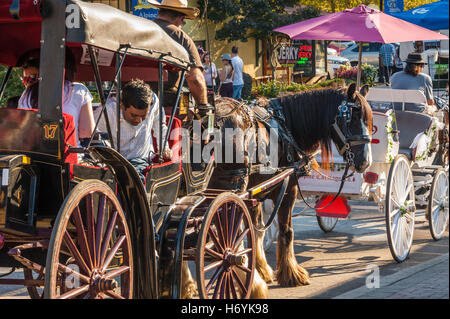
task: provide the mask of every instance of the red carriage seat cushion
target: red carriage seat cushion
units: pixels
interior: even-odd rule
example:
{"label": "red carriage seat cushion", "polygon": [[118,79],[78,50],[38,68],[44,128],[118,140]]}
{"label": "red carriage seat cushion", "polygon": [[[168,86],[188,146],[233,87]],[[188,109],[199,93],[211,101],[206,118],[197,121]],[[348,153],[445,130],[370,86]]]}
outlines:
{"label": "red carriage seat cushion", "polygon": [[[155,164],[148,167],[142,172],[146,177],[146,175],[152,167],[157,167],[164,166],[179,162],[180,164],[180,171],[181,169],[181,121],[177,118],[174,117],[172,125],[169,129],[169,134],[168,145],[172,152],[172,157],[171,161],[159,164],[159,157],[155,156],[152,160]],[[154,151],[158,152],[157,143],[156,139],[153,134],[153,139]],[[170,117],[172,116],[166,115],[166,125],[169,125]]]}
{"label": "red carriage seat cushion", "polygon": [[77,147],[76,135],[75,130],[75,125],[73,116],[69,114],[63,112],[64,128],[65,144],[64,159],[66,163],[78,164],[78,157],[76,153],[68,153],[69,147]]}

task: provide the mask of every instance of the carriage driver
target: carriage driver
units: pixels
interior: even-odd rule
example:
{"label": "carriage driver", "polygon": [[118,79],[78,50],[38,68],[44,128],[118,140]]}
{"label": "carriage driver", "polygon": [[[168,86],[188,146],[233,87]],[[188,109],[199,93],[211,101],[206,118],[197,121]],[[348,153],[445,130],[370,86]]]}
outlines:
{"label": "carriage driver", "polygon": [[[143,172],[147,167],[151,165],[155,152],[153,144],[152,130],[158,144],[160,141],[160,130],[159,101],[157,96],[153,92],[148,84],[141,80],[132,80],[123,86],[121,95],[122,99],[120,106],[121,111],[120,118],[120,152],[136,169],[142,181],[145,185],[145,179]],[[112,132],[116,132],[117,121],[116,106],[116,97],[110,97],[106,103],[106,108]],[[172,159],[171,151],[167,145],[162,155],[166,161]],[[107,132],[106,124],[103,116],[97,128],[102,132]],[[163,121],[162,135],[165,136],[167,132],[167,127]],[[113,133],[113,142],[117,145],[117,136]],[[163,119],[165,119],[164,109],[163,111]],[[102,108],[98,108],[98,112]]]}
{"label": "carriage driver", "polygon": [[[186,74],[186,80],[190,91],[200,111],[205,110],[209,108],[206,83],[203,73],[203,64],[194,41],[180,28],[185,24],[185,19],[196,19],[200,12],[199,8],[187,7],[187,0],[164,0],[160,3],[155,0],[149,0],[148,3],[159,8],[158,17],[154,21],[171,37],[185,48],[190,57],[190,61],[192,65]],[[168,92],[165,92],[164,106],[173,106],[176,97],[175,93],[180,81],[180,73],[169,72],[169,78],[167,88]]]}

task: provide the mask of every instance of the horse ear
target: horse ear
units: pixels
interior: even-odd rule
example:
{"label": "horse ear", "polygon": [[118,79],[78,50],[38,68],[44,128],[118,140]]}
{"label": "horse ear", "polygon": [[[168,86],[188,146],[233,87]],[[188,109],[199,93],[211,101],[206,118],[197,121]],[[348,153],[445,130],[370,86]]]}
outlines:
{"label": "horse ear", "polygon": [[350,84],[350,85],[347,90],[347,94],[348,100],[353,101],[355,100],[356,85],[357,84],[354,83]]}
{"label": "horse ear", "polygon": [[367,84],[363,86],[360,90],[361,95],[364,97],[366,97],[369,91],[369,84],[368,86]]}

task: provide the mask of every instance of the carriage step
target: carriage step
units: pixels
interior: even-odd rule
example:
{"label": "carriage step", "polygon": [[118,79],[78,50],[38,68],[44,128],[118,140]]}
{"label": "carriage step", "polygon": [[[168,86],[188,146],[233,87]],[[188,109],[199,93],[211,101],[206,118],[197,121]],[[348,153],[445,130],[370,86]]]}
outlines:
{"label": "carriage step", "polygon": [[443,167],[436,165],[432,165],[434,166],[428,166],[421,168],[412,169],[413,174],[434,174],[437,169],[441,168]]}

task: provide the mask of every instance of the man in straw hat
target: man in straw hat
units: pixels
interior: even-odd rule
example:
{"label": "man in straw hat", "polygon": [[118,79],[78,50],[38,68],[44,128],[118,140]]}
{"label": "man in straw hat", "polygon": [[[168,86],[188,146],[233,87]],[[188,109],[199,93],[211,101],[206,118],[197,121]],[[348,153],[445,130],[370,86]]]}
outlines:
{"label": "man in straw hat", "polygon": [[419,112],[424,112],[431,114],[437,110],[434,105],[432,80],[429,75],[422,73],[423,68],[426,63],[423,59],[421,53],[410,53],[404,62],[406,62],[406,66],[403,71],[395,73],[391,78],[391,85],[392,89],[419,90],[423,92],[427,100],[427,105],[415,103],[405,103],[405,110]]}
{"label": "man in straw hat", "polygon": [[[205,80],[203,74],[203,65],[195,43],[181,28],[185,23],[184,19],[196,19],[201,11],[197,8],[187,6],[187,0],[164,0],[160,3],[155,0],[149,0],[148,3],[158,8],[159,10],[157,19],[154,20],[163,30],[177,42],[181,44],[187,51],[190,57],[190,61],[192,65],[186,75],[186,80],[191,93],[199,109],[206,109],[209,107],[207,95],[207,89]],[[179,84],[180,74],[169,73],[169,90],[175,91]]]}

